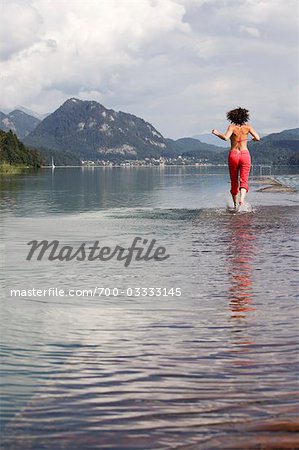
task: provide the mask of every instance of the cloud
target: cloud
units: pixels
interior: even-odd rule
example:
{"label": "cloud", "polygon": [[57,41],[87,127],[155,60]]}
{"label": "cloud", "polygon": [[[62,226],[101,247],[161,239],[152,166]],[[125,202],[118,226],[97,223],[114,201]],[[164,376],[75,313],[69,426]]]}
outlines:
{"label": "cloud", "polygon": [[31,6],[20,2],[2,0],[0,4],[1,27],[0,28],[0,56],[1,60],[5,60],[27,48],[34,44],[38,38],[38,36],[42,21],[42,17],[39,15],[38,11]]}
{"label": "cloud", "polygon": [[8,109],[20,104],[42,113],[52,111],[70,96],[99,101],[109,108],[120,109],[143,117],[151,122],[166,136],[177,137],[205,132],[216,126],[225,126],[225,112],[235,106],[244,105],[253,111],[260,131],[296,127],[297,113],[293,100],[297,85],[296,26],[296,0],[251,0],[228,1],[224,0],[84,0],[60,0],[59,7],[53,7],[53,0],[1,0],[0,67],[1,106]]}
{"label": "cloud", "polygon": [[253,27],[249,27],[242,25],[240,27],[240,31],[243,32],[247,33],[252,36],[257,38],[260,37],[260,32],[257,28]]}

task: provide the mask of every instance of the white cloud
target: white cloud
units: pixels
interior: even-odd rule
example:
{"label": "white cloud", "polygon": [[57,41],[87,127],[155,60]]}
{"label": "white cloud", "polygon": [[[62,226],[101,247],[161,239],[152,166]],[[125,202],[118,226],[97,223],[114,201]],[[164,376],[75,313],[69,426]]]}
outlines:
{"label": "white cloud", "polygon": [[243,32],[247,33],[252,36],[257,38],[260,37],[260,32],[257,28],[253,27],[250,27],[242,25],[240,27],[240,31]]}
{"label": "white cloud", "polygon": [[241,0],[236,1],[212,0],[59,0],[59,7],[51,0],[0,0],[1,25],[0,32],[0,74],[1,106],[8,109],[20,104],[39,112],[50,112],[71,96],[99,101],[109,108],[121,109],[143,117],[151,122],[166,136],[176,137],[209,131],[214,126],[225,126],[225,111],[235,106],[243,105],[253,110],[258,126],[275,130],[297,126],[297,111],[293,100],[297,81],[296,50],[297,0]]}
{"label": "white cloud", "polygon": [[0,15],[1,19],[0,36],[0,58],[3,60],[29,47],[35,43],[38,38],[39,31],[42,23],[42,18],[36,9],[32,5],[15,1],[1,0],[0,5]]}

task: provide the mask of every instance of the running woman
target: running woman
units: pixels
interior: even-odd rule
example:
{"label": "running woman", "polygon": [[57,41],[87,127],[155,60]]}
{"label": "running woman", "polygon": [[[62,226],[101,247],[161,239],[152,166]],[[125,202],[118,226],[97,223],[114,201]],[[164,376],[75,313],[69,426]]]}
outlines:
{"label": "running woman", "polygon": [[231,148],[228,155],[228,161],[231,184],[231,190],[230,190],[233,200],[235,209],[237,208],[238,194],[240,189],[239,207],[243,206],[248,187],[248,180],[251,164],[251,160],[249,151],[247,145],[248,134],[252,134],[252,141],[259,141],[260,137],[252,127],[248,124],[249,116],[249,110],[240,107],[230,111],[226,114],[227,118],[231,123],[228,128],[225,134],[220,133],[217,129],[212,130],[213,134],[221,139],[227,141],[229,138],[231,142]]}

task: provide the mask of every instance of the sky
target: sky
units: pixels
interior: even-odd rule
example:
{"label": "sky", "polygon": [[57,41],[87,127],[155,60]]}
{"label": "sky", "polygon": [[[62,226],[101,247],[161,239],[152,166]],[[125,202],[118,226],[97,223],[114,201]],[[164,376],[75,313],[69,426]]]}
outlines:
{"label": "sky", "polygon": [[0,110],[9,111],[21,105],[41,114],[53,112],[68,98],[74,97],[84,100],[96,100],[107,108],[132,113],[150,122],[166,137],[177,138],[207,133],[214,127],[224,132],[227,126],[226,112],[238,106],[249,108],[252,126],[262,134],[298,127],[298,59],[297,46],[298,0],[0,0]]}

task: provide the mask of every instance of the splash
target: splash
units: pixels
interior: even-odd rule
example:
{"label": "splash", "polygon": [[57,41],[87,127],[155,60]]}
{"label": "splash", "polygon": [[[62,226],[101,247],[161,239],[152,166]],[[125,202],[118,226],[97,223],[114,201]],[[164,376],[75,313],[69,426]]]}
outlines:
{"label": "splash", "polygon": [[234,214],[247,213],[251,213],[255,212],[255,209],[252,204],[248,203],[249,202],[244,202],[244,204],[240,205],[235,208],[236,207],[232,207],[227,204],[226,209],[227,212]]}
{"label": "splash", "polygon": [[254,206],[247,202],[243,202],[245,203],[239,206],[238,205],[237,212],[240,213],[253,213],[255,211]]}

